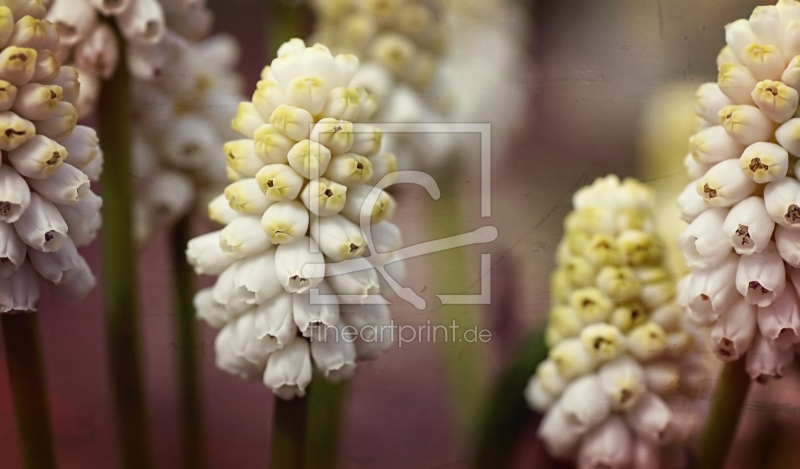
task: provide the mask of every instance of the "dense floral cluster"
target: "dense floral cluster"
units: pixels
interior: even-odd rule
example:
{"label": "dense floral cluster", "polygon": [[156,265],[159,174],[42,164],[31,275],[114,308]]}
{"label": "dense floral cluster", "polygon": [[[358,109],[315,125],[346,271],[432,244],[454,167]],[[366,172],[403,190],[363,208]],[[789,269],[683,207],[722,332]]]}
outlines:
{"label": "dense floral cluster", "polygon": [[135,208],[135,231],[138,242],[146,241],[157,229],[167,227],[192,211],[195,206],[204,206],[227,185],[225,161],[221,156],[224,142],[235,138],[235,133],[230,128],[229,116],[234,115],[241,99],[241,77],[233,70],[239,58],[238,44],[230,36],[218,35],[187,47],[177,59],[165,67],[160,80],[148,81],[137,80],[134,84],[135,133],[134,138],[134,168],[136,193]]}
{"label": "dense floral cluster", "polygon": [[565,234],[557,253],[558,267],[552,278],[552,305],[545,337],[549,348],[548,359],[540,364],[526,391],[526,396],[533,409],[547,412],[538,433],[554,456],[577,459],[581,467],[626,467],[634,461],[642,467],[655,467],[661,447],[675,442],[681,432],[675,411],[669,401],[701,384],[695,345],[703,341],[702,334],[685,323],[681,309],[674,301],[675,285],[662,264],[663,247],[654,233],[652,214],[654,203],[652,194],[647,187],[633,180],[620,181],[614,176],[607,176],[578,191],[573,198],[574,209],[565,220]]}
{"label": "dense floral cluster", "polygon": [[56,24],[61,36],[61,41],[58,56],[61,61],[72,65],[78,70],[83,89],[77,106],[79,115],[83,116],[91,111],[99,94],[100,80],[109,78],[116,69],[120,54],[120,45],[109,21],[114,21],[126,43],[127,65],[132,75],[138,79],[149,80],[161,75],[167,67],[187,45],[186,40],[198,40],[207,34],[211,25],[212,15],[205,5],[205,0],[51,0],[46,17]]}
{"label": "dense floral cluster", "polygon": [[749,20],[742,19],[726,25],[726,43],[717,60],[719,75],[717,83],[706,83],[697,90],[697,108],[701,128],[690,140],[690,153],[684,161],[693,180],[678,198],[683,218],[690,224],[679,240],[679,246],[692,272],[683,282],[684,302],[691,317],[700,324],[713,325],[711,336],[713,349],[722,361],[738,360],[747,353],[747,369],[752,378],[761,381],[782,375],[782,369],[793,360],[792,345],[800,340],[800,320],[798,298],[800,279],[800,187],[797,158],[800,154],[800,118],[796,118],[800,85],[800,3],[793,0],[780,0],[777,6],[757,6]]}
{"label": "dense floral cluster", "polygon": [[82,297],[94,286],[95,280],[86,262],[76,248],[93,240],[101,224],[100,209],[103,201],[90,190],[90,180],[96,179],[101,171],[102,159],[95,132],[88,127],[76,126],[77,114],[74,104],[78,99],[80,87],[76,70],[60,64],[55,53],[60,42],[56,25],[45,19],[45,9],[40,0],[2,0],[0,4],[0,148],[2,155],[0,166],[0,312],[35,310],[39,294],[39,277],[55,285],[56,292],[72,298]]}
{"label": "dense floral cluster", "polygon": [[[363,89],[349,87],[359,61],[352,55],[333,56],[325,46],[306,47],[303,41],[295,38],[279,48],[278,57],[263,72],[251,102],[242,102],[231,126],[245,138],[228,142],[224,147],[229,177],[236,180],[209,204],[209,216],[226,227],[191,240],[186,255],[199,274],[220,275],[214,287],[199,292],[195,299],[198,315],[213,326],[223,328],[214,341],[218,367],[244,378],[260,378],[282,399],[303,395],[312,377],[312,366],[331,381],[351,376],[357,359],[374,359],[391,344],[392,335],[381,333],[390,320],[387,306],[372,301],[382,290],[375,265],[383,265],[401,245],[400,230],[389,221],[395,210],[395,199],[375,185],[392,171],[381,150],[381,132],[373,127],[358,123],[370,118],[377,108],[377,100]],[[344,326],[351,326],[357,333],[349,339],[343,335]]]}

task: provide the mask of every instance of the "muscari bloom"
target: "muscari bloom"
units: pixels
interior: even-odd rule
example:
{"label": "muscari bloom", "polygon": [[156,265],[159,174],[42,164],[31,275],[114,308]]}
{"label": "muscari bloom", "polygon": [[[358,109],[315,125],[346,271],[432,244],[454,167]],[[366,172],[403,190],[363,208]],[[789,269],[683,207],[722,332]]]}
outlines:
{"label": "muscari bloom", "polygon": [[690,153],[686,158],[687,171],[694,180],[677,199],[684,218],[690,224],[678,241],[691,273],[682,283],[686,286],[684,303],[690,316],[698,323],[712,326],[711,339],[714,352],[723,362],[745,358],[748,374],[759,382],[782,376],[784,367],[793,360],[792,345],[800,341],[800,321],[798,299],[800,256],[800,189],[797,160],[800,155],[800,118],[795,117],[800,87],[800,3],[793,0],[781,0],[774,6],[757,6],[749,20],[740,19],[725,26],[726,44],[717,58],[718,82],[702,84],[697,92],[696,110],[699,120],[699,130],[690,140]]}
{"label": "muscari bloom", "polygon": [[45,19],[45,8],[39,0],[0,0],[0,148],[2,155],[0,166],[0,312],[19,311],[35,311],[40,292],[39,281],[43,279],[54,285],[55,293],[72,298],[81,298],[95,285],[95,278],[77,248],[94,240],[101,223],[100,210],[103,201],[90,190],[90,181],[99,177],[102,161],[96,133],[88,127],[76,126],[77,114],[74,104],[78,99],[80,88],[75,69],[61,65],[55,54],[59,43],[59,33],[56,25]]}
{"label": "muscari bloom", "polygon": [[238,43],[230,36],[218,35],[186,47],[176,60],[166,66],[158,80],[151,81],[135,80],[133,87],[134,99],[134,142],[133,149],[136,196],[134,209],[136,238],[140,243],[146,241],[157,229],[168,227],[191,212],[195,207],[204,206],[227,185],[225,161],[221,156],[224,142],[235,138],[236,133],[231,130],[229,116],[234,115],[242,98],[240,77],[234,69],[239,57]]}
{"label": "muscari bloom", "polygon": [[[382,104],[372,120],[396,124],[434,123],[450,121],[442,94],[438,89],[442,87],[443,61],[449,40],[448,9],[440,0],[316,0],[311,4],[318,18],[314,40],[329,45],[334,53],[352,53],[365,60],[355,75],[353,85],[365,88]],[[385,133],[383,146],[399,157],[400,162],[416,168],[438,169],[453,155],[454,143],[452,136],[445,133],[421,133],[409,125],[396,128],[400,132]]]}
{"label": "muscari bloom", "polygon": [[526,390],[526,398],[532,408],[546,413],[538,433],[554,457],[577,460],[580,468],[656,467],[664,447],[679,444],[686,433],[685,420],[677,417],[680,398],[697,392],[704,375],[698,367],[696,344],[703,344],[703,333],[685,322],[681,309],[675,302],[675,285],[662,264],[663,247],[656,236],[652,218],[654,203],[651,191],[639,182],[629,179],[622,182],[614,176],[607,176],[578,191],[573,198],[574,209],[565,220],[565,234],[557,252],[558,267],[552,278],[552,304],[546,334],[549,357],[539,365]]}
{"label": "muscari bloom", "polygon": [[[375,98],[362,89],[350,87],[359,62],[353,55],[333,56],[325,46],[306,47],[302,40],[294,39],[280,46],[277,57],[265,70],[251,101],[241,103],[232,126],[242,137],[225,143],[224,149],[230,185],[209,204],[209,217],[225,227],[189,241],[187,256],[197,273],[220,276],[213,287],[200,291],[195,298],[198,316],[221,330],[215,341],[217,366],[242,378],[260,378],[281,399],[303,396],[315,370],[334,382],[351,376],[358,359],[374,359],[391,345],[390,316],[385,304],[369,304],[382,290],[375,264],[401,246],[400,231],[390,220],[395,210],[395,199],[375,185],[389,173],[382,162],[380,131],[370,126],[358,126],[375,112]],[[371,236],[374,248],[368,252],[367,239]],[[340,262],[355,268],[343,271]]]}
{"label": "muscari bloom", "polygon": [[114,72],[120,59],[120,49],[116,35],[108,21],[113,21],[127,44],[127,64],[132,76],[144,80],[151,80],[161,75],[166,67],[178,57],[187,46],[187,41],[196,41],[208,33],[212,20],[212,15],[205,5],[205,0],[51,0],[46,17],[55,23],[61,35],[61,42],[57,53],[60,60],[73,66],[78,71],[83,88],[81,98],[76,104],[80,117],[88,114],[93,108],[99,94],[100,80],[109,78]]}

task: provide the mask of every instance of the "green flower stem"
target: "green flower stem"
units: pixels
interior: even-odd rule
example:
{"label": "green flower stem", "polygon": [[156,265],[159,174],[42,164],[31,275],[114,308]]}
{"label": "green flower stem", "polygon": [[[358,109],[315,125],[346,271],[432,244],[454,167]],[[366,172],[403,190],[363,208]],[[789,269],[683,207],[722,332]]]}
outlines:
{"label": "green flower stem", "polygon": [[193,301],[194,289],[194,273],[185,258],[186,245],[191,238],[191,221],[189,215],[180,220],[172,232],[172,242],[174,297],[176,314],[177,351],[178,355],[177,360],[179,368],[179,412],[182,427],[184,468],[201,469],[207,466],[204,441],[204,428],[202,414],[202,405],[200,371],[197,358],[196,324]]}
{"label": "green flower stem", "polygon": [[545,331],[546,325],[542,325],[522,344],[517,354],[495,389],[484,411],[473,467],[477,469],[490,469],[510,467],[511,460],[515,448],[526,424],[532,416],[524,396],[524,391],[530,378],[535,372],[538,365],[547,358],[548,350],[545,341]]}
{"label": "green flower stem", "polygon": [[38,313],[32,312],[15,312],[1,314],[3,335],[15,416],[25,469],[54,469],[56,465],[55,451],[49,412],[44,366],[39,334]]}
{"label": "green flower stem", "polygon": [[752,381],[745,370],[745,359],[740,359],[725,364],[712,399],[711,408],[700,443],[694,469],[719,469],[724,466],[730,448],[735,437],[740,416]]}
{"label": "green flower stem", "polygon": [[125,41],[120,38],[117,30],[121,60],[112,78],[103,85],[98,105],[99,132],[102,146],[108,160],[102,176],[103,214],[104,225],[102,236],[103,274],[106,331],[109,354],[113,400],[115,408],[122,467],[126,469],[146,469],[152,467],[152,455],[148,432],[147,414],[139,349],[140,337],[137,306],[137,247],[133,237],[132,208],[133,192],[131,170],[131,118],[129,74],[126,63]]}
{"label": "green flower stem", "polygon": [[[456,324],[455,335],[440,343],[448,381],[452,411],[455,416],[459,441],[465,442],[470,440],[477,428],[479,410],[485,397],[488,366],[482,348],[487,345],[479,341],[473,342],[464,341],[464,331],[481,326],[481,308],[477,305],[440,305],[438,299],[434,299],[435,304],[429,304],[429,309],[434,312],[437,323],[445,326],[452,335],[451,325]],[[447,174],[437,176],[437,182],[442,191],[442,197],[429,205],[428,222],[429,232],[432,239],[439,239],[460,234],[465,232],[460,195],[452,190],[459,187],[457,171],[452,171]],[[469,251],[466,247],[442,251],[428,256],[429,267],[433,275],[434,293],[441,294],[472,293],[464,291],[475,282],[475,278],[470,275]]]}
{"label": "green flower stem", "polygon": [[277,56],[278,48],[285,42],[295,37],[305,37],[302,12],[301,7],[297,5],[292,5],[288,0],[273,0],[268,3],[267,58],[268,62]]}
{"label": "green flower stem", "polygon": [[339,436],[344,399],[346,394],[347,382],[337,383],[331,383],[321,376],[315,376],[314,380],[309,389],[306,444],[305,461],[305,469],[332,469],[337,467],[338,458]]}
{"label": "green flower stem", "polygon": [[296,398],[286,401],[275,397],[271,455],[271,467],[277,469],[304,469],[307,411],[309,398]]}

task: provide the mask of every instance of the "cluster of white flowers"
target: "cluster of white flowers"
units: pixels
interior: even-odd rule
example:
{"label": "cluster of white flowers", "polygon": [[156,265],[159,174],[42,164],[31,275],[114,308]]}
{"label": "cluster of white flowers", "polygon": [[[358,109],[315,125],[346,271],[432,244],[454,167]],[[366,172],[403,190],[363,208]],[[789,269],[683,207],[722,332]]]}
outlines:
{"label": "cluster of white flowers", "polygon": [[694,321],[713,326],[711,337],[713,350],[722,361],[738,360],[747,353],[747,369],[752,378],[762,382],[771,377],[781,377],[783,368],[793,360],[792,345],[800,340],[800,322],[798,292],[800,280],[800,185],[797,158],[800,154],[800,118],[796,118],[800,85],[800,3],[794,0],[780,0],[777,6],[757,6],[749,20],[742,19],[726,25],[726,45],[718,56],[719,82],[703,84],[697,91],[697,108],[701,128],[690,140],[690,153],[684,160],[692,181],[678,198],[683,218],[691,224],[679,239],[679,246],[692,273],[682,281],[683,302]]}
{"label": "cluster of white flowers", "polygon": [[230,128],[230,116],[235,114],[241,99],[241,77],[233,70],[239,58],[238,44],[233,38],[225,35],[218,35],[187,47],[175,61],[165,67],[160,80],[151,81],[135,81],[134,86],[134,100],[135,128],[133,158],[136,194],[134,211],[136,239],[141,243],[148,239],[155,230],[169,226],[198,206],[204,206],[227,185],[225,161],[221,156],[224,142],[235,138],[235,133]]}
{"label": "cluster of white flowers", "polygon": [[108,79],[115,71],[119,58],[119,45],[115,34],[107,18],[113,18],[127,44],[127,63],[131,73],[136,78],[148,80],[161,75],[167,67],[186,46],[185,40],[198,40],[207,34],[211,25],[212,15],[205,5],[205,0],[51,0],[46,17],[57,25],[61,40],[58,56],[62,63],[69,63],[79,71],[82,88],[80,100],[75,104],[81,117],[92,111],[99,93],[100,79]]}
{"label": "cluster of white flowers", "polygon": [[[209,204],[209,217],[226,228],[192,239],[186,255],[198,274],[220,275],[214,287],[200,291],[194,299],[199,316],[213,326],[222,328],[215,341],[217,366],[243,378],[262,378],[277,396],[286,399],[303,395],[312,377],[312,365],[329,380],[338,380],[351,376],[357,359],[374,359],[391,344],[391,335],[380,333],[390,320],[388,309],[384,304],[368,304],[382,291],[377,269],[401,244],[400,231],[390,220],[395,210],[395,199],[375,185],[391,173],[387,158],[381,152],[381,131],[361,123],[376,111],[377,100],[363,89],[349,88],[359,60],[351,55],[333,56],[325,46],[306,47],[302,40],[294,39],[282,45],[275,60],[263,72],[251,102],[242,102],[231,126],[245,138],[228,142],[224,147],[229,177],[235,181]],[[358,331],[355,337],[342,336],[346,325]]]}
{"label": "cluster of white flowers", "polygon": [[78,98],[80,87],[76,70],[60,64],[54,51],[58,48],[59,36],[56,26],[45,18],[45,8],[40,0],[0,0],[0,148],[2,154],[0,164],[0,312],[19,311],[35,311],[40,292],[38,276],[54,284],[57,293],[74,298],[83,296],[94,286],[95,280],[87,264],[76,248],[93,240],[101,224],[100,209],[103,201],[90,190],[90,181],[100,176],[102,160],[95,131],[87,127],[77,125],[77,114],[74,104]]}
{"label": "cluster of white flowers", "polygon": [[580,467],[656,467],[662,447],[679,442],[685,432],[672,401],[688,394],[694,394],[705,376],[695,346],[704,342],[702,332],[686,324],[680,307],[674,301],[675,285],[662,264],[663,247],[655,235],[652,217],[654,202],[650,189],[635,180],[620,181],[616,176],[607,176],[578,191],[573,198],[574,209],[565,220],[565,235],[557,251],[558,267],[552,278],[552,307],[546,333],[549,355],[539,366],[526,391],[526,398],[533,409],[547,411],[538,433],[553,455],[562,458],[577,458]]}
{"label": "cluster of white flowers", "polygon": [[[442,56],[446,49],[448,33],[447,22],[448,11],[441,0],[315,0],[312,4],[318,16],[317,29],[313,40],[329,45],[334,52],[354,54],[366,60],[354,77],[353,86],[365,88],[383,104],[374,117],[374,121],[400,124],[435,123],[446,121],[443,94],[439,89],[442,85]],[[452,156],[454,142],[451,135],[442,133],[404,133],[414,127],[400,127],[400,132],[386,133],[384,146],[396,154],[407,168],[437,169]]]}
{"label": "cluster of white flowers", "polygon": [[443,59],[441,85],[444,91],[445,113],[451,122],[488,122],[492,124],[493,155],[504,156],[506,147],[513,133],[525,124],[524,113],[527,102],[526,84],[533,71],[525,58],[524,45],[527,39],[529,26],[525,13],[520,6],[508,0],[459,0],[451,3],[448,25],[449,38],[447,52]]}

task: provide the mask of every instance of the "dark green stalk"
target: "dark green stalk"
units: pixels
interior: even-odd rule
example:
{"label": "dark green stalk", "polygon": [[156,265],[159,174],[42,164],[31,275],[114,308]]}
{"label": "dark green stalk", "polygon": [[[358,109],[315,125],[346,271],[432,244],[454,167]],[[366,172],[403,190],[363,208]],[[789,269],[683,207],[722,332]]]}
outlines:
{"label": "dark green stalk", "polygon": [[[480,341],[470,342],[464,340],[464,332],[481,325],[481,307],[476,305],[441,305],[436,298],[434,304],[429,306],[434,312],[436,323],[446,326],[453,334],[439,345],[443,355],[450,393],[451,411],[455,417],[459,441],[465,442],[471,439],[478,425],[478,413],[485,397],[487,372],[486,345]],[[443,191],[440,200],[431,203],[428,218],[429,235],[431,239],[439,239],[465,232],[462,216],[462,206],[458,191],[458,171],[454,171],[437,177],[437,183]],[[428,256],[436,294],[475,294],[464,290],[476,280],[469,275],[470,257],[469,247],[442,251]],[[456,329],[450,329],[455,323]],[[436,339],[443,340],[443,336]]]}
{"label": "dark green stalk", "polygon": [[119,38],[121,60],[112,78],[103,85],[98,105],[98,116],[101,144],[108,159],[102,176],[103,212],[104,225],[102,235],[103,275],[106,327],[113,394],[122,467],[128,469],[146,469],[152,467],[152,458],[139,348],[140,338],[138,317],[136,244],[133,237],[132,207],[133,193],[131,171],[131,115],[129,74],[126,64],[125,41]]}
{"label": "dark green stalk", "polygon": [[303,469],[304,465],[306,434],[306,426],[308,398],[296,398],[286,401],[275,397],[271,455],[271,467],[277,469]]}
{"label": "dark green stalk", "polygon": [[502,377],[484,410],[473,467],[477,469],[493,469],[510,467],[511,457],[525,426],[532,416],[523,394],[528,382],[539,364],[547,358],[548,351],[545,342],[545,325],[541,325],[521,346],[513,361]]}
{"label": "dark green stalk", "polygon": [[285,42],[295,37],[305,38],[303,20],[303,15],[300,7],[286,0],[272,0],[268,2],[267,49],[267,62],[271,61],[276,56],[278,48]]}
{"label": "dark green stalk", "polygon": [[38,313],[32,312],[1,313],[4,343],[15,417],[25,469],[54,469],[56,465],[55,449],[50,420],[43,358],[41,350],[38,322]]}
{"label": "dark green stalk", "polygon": [[309,387],[305,464],[305,469],[332,469],[337,467],[340,429],[344,398],[346,394],[347,386],[346,382],[334,384],[319,376],[315,376],[313,384]]}
{"label": "dark green stalk", "polygon": [[745,359],[726,363],[713,395],[710,412],[700,441],[700,445],[693,469],[719,469],[724,466],[731,446],[734,440],[742,410],[752,381],[745,370]]}
{"label": "dark green stalk", "polygon": [[176,318],[177,345],[179,373],[179,412],[181,420],[183,442],[184,468],[201,469],[206,467],[206,461],[202,412],[201,384],[197,355],[196,323],[193,304],[194,284],[192,270],[185,258],[185,250],[191,235],[191,218],[186,216],[173,228],[172,237],[173,272]]}

